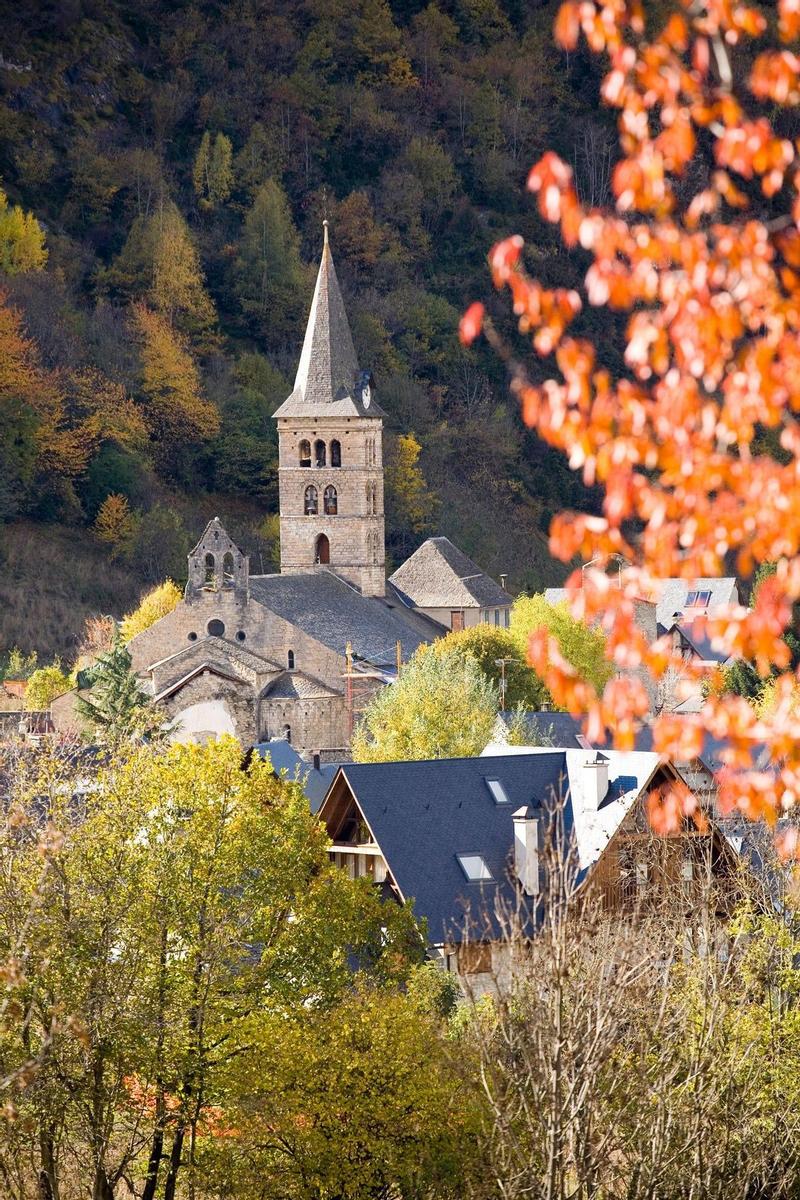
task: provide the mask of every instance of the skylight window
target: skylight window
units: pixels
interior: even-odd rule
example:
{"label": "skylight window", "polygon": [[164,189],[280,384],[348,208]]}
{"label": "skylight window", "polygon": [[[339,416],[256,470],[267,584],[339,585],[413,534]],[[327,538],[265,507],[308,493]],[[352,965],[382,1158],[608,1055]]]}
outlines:
{"label": "skylight window", "polygon": [[686,607],[697,607],[706,608],[710,603],[712,594],[710,590],[694,590],[688,592],[685,604]]}
{"label": "skylight window", "polygon": [[485,860],[481,855],[473,854],[460,854],[457,858],[467,880],[473,882],[477,881],[490,880],[493,878],[490,870]]}
{"label": "skylight window", "polygon": [[509,804],[510,800],[501,781],[486,777],[485,782],[496,804]]}

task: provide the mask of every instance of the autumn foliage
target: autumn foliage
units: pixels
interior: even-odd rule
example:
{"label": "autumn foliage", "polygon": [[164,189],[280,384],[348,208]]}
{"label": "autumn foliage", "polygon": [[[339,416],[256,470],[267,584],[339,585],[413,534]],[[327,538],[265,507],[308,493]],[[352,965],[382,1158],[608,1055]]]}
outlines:
{"label": "autumn foliage", "polygon": [[[489,257],[494,285],[510,291],[519,328],[553,370],[543,383],[518,362],[479,306],[473,305],[462,320],[462,340],[469,343],[482,329],[508,360],[524,418],[546,442],[567,454],[571,468],[604,487],[602,516],[563,512],[551,523],[550,550],[565,562],[578,558],[596,565],[571,576],[572,611],[606,630],[608,655],[618,667],[644,664],[656,679],[669,670],[671,650],[666,637],[650,645],[634,624],[634,599],[654,595],[658,579],[753,573],[761,562],[777,561],[777,571],[760,590],[754,607],[716,610],[704,629],[716,649],[753,663],[761,675],[789,666],[783,635],[800,592],[800,143],[783,136],[784,108],[800,104],[799,5],[793,0],[778,3],[778,43],[759,8],[720,0],[679,4],[656,32],[640,2],[562,3],[554,29],[560,47],[572,51],[582,38],[609,62],[601,98],[617,111],[621,154],[612,172],[613,209],[589,208],[579,201],[571,167],[550,151],[531,169],[527,182],[544,220],[558,226],[564,244],[590,261],[580,291],[545,288],[525,271],[522,238],[513,236],[495,246]],[[797,680],[790,674],[779,679],[772,713],[759,715],[742,697],[711,694],[701,715],[655,719],[655,746],[689,760],[700,750],[704,730],[729,741],[728,763],[720,779],[721,807],[773,820],[800,796],[800,745],[790,700]],[[600,694],[576,674],[545,631],[530,638],[530,658],[558,704],[585,715],[590,736],[612,727],[620,746],[629,746],[648,705],[642,684],[630,676],[612,679]],[[598,348],[569,329],[589,305],[628,315],[622,371],[607,369]],[[758,775],[750,751],[764,742],[771,747],[780,777]],[[672,826],[685,815],[682,799],[674,797],[655,823]],[[632,564],[612,580],[601,568],[617,554]]]}

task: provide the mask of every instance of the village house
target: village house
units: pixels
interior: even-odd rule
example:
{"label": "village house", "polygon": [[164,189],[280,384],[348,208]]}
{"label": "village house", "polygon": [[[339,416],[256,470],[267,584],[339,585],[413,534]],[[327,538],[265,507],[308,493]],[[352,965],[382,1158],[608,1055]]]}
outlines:
{"label": "village house", "polygon": [[514,752],[469,759],[341,765],[318,813],[332,841],[331,858],[352,877],[367,876],[382,888],[386,899],[413,904],[415,914],[426,921],[430,952],[447,970],[474,977],[478,987],[506,969],[506,922],[513,921],[529,932],[535,930],[538,906],[544,887],[544,840],[553,814],[560,809],[564,829],[575,844],[575,883],[597,887],[600,905],[608,912],[621,912],[675,898],[690,911],[709,872],[719,886],[718,902],[725,908],[731,896],[736,856],[713,824],[703,833],[689,820],[676,836],[654,840],[646,814],[650,793],[678,777],[655,753],[515,748]]}
{"label": "village house", "polygon": [[501,586],[489,577],[470,559],[445,537],[434,537],[426,540],[389,579],[389,588],[401,602],[454,631],[484,623],[509,628],[512,599],[504,587],[505,577],[501,575]]}
{"label": "village house", "polygon": [[[642,682],[648,695],[651,713],[671,712],[680,713],[699,712],[704,702],[703,680],[717,668],[727,665],[729,658],[715,647],[705,633],[703,619],[719,608],[740,603],[739,586],[735,577],[708,578],[692,579],[670,578],[659,581],[656,595],[638,598],[634,603],[634,621],[650,644],[665,636],[669,637],[673,653],[680,662],[680,666],[671,665],[663,678],[656,681],[643,667],[634,668],[631,673]],[[544,596],[551,605],[566,602],[569,592],[563,588],[547,588]]]}

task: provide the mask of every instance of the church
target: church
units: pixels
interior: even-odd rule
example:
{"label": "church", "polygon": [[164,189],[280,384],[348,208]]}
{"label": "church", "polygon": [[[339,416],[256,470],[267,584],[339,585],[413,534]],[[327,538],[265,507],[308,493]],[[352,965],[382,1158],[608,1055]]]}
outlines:
{"label": "church", "polygon": [[275,413],[279,445],[280,574],[257,575],[217,518],[211,521],[189,556],[186,595],[177,608],[130,641],[133,668],[153,700],[166,710],[177,740],[203,740],[227,732],[249,745],[271,738],[285,738],[304,754],[335,757],[347,751],[358,716],[376,689],[389,683],[419,646],[479,620],[504,624],[512,597],[444,538],[429,539],[401,569],[400,586],[386,580],[382,438],[384,414],[375,399],[371,373],[359,367],[329,244],[326,221],[322,256],[293,391]]}

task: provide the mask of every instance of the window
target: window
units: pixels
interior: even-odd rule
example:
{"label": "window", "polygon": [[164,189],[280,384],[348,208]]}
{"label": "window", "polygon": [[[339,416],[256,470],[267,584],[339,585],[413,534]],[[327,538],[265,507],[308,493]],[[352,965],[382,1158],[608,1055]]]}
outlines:
{"label": "window", "polygon": [[328,537],[324,534],[320,534],[316,539],[315,548],[315,563],[321,565],[330,564],[330,545]]}
{"label": "window", "polygon": [[246,639],[246,635],[244,631],[240,630],[236,634],[236,640],[243,643]]}
{"label": "window", "polygon": [[328,515],[335,515],[338,509],[338,505],[336,488],[329,484],[325,489],[324,494],[324,512]]}
{"label": "window", "polygon": [[366,511],[368,515],[374,515],[376,510],[376,484],[373,482],[368,482],[365,489],[366,499]]}
{"label": "window", "polygon": [[289,743],[291,743],[291,727],[289,724],[285,724],[283,730],[283,738]]}
{"label": "window", "polygon": [[688,592],[685,604],[686,607],[693,607],[704,608],[709,606],[712,594],[710,590],[694,590]]}
{"label": "window", "polygon": [[501,781],[494,779],[486,778],[485,780],[487,787],[493,798],[496,804],[505,804],[510,803],[509,798]]}
{"label": "window", "polygon": [[499,626],[500,622],[500,610],[495,608],[494,613],[494,622],[495,626]]}
{"label": "window", "polygon": [[341,467],[341,446],[339,440],[333,439],[330,445],[330,453],[331,467],[337,468]]}
{"label": "window", "polygon": [[459,854],[457,858],[467,880],[470,881],[477,881],[490,880],[493,878],[490,870],[483,857],[477,854]]}
{"label": "window", "polygon": [[294,651],[290,649],[287,654],[287,664],[289,670],[295,670],[295,656]]}
{"label": "window", "polygon": [[463,630],[465,627],[465,616],[463,610],[451,610],[451,630],[455,632]]}
{"label": "window", "polygon": [[510,611],[507,607],[504,611],[504,627],[509,629],[510,625]]}
{"label": "window", "polygon": [[326,446],[323,440],[317,440],[314,445],[314,454],[316,467],[324,467],[326,464]]}
{"label": "window", "polygon": [[205,557],[205,567],[204,586],[212,588],[215,587],[215,581],[216,565],[214,555],[208,552]]}
{"label": "window", "polygon": [[311,446],[309,440],[303,439],[299,444],[299,466],[306,468],[310,468],[311,464]]}
{"label": "window", "polygon": [[316,515],[318,511],[318,496],[317,487],[310,485],[305,489],[304,498],[304,511],[305,515]]}
{"label": "window", "polygon": [[193,631],[188,633],[188,640],[192,642],[197,640],[197,633]]}
{"label": "window", "polygon": [[213,619],[207,623],[207,631],[209,635],[219,637],[224,636],[225,630],[225,625],[221,620]]}
{"label": "window", "polygon": [[234,578],[234,561],[232,553],[228,552],[224,555],[223,562],[223,585],[227,587],[233,586]]}

